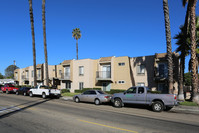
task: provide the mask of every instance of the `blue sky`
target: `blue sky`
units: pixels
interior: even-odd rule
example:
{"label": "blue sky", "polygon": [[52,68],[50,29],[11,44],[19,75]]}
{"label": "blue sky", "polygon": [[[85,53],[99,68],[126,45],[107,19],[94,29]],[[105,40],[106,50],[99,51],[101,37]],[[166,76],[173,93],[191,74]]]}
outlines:
{"label": "blue sky", "polygon": [[[72,59],[76,59],[76,48],[75,44],[76,42],[72,37],[72,29],[79,27],[82,33],[82,37],[79,41],[79,59],[91,58],[92,59],[97,59],[101,57],[114,56],[128,56],[133,57],[149,55],[153,55],[156,53],[166,53],[166,45],[163,8],[162,0],[151,0],[153,1],[145,0],[140,1],[130,0],[74,0],[46,0],[46,23],[47,39],[48,59],[49,65],[55,65],[60,63],[64,60]],[[22,68],[33,65],[32,44],[29,11],[29,5],[28,0],[1,0],[0,9],[0,45],[1,43],[0,73],[4,74],[4,70],[16,60],[16,63],[18,67]],[[41,8],[42,0],[33,0],[33,8],[35,27],[36,51],[36,58],[37,64],[44,63],[43,33],[42,26],[42,10]],[[169,0],[169,4],[171,27],[171,36],[174,37],[179,31],[179,26],[184,23],[186,8],[182,7],[181,0]],[[176,48],[175,44],[176,40],[172,39],[172,46],[173,52]],[[197,4],[196,13],[199,14],[198,6],[199,2]]]}

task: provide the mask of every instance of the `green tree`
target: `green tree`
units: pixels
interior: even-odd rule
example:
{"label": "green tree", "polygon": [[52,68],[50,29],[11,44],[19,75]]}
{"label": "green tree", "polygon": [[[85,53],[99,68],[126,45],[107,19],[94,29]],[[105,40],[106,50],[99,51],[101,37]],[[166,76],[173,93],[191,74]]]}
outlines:
{"label": "green tree", "polygon": [[4,77],[0,72],[0,79],[3,79]]}
{"label": "green tree", "polygon": [[76,51],[77,61],[78,59],[78,39],[82,38],[81,37],[81,32],[79,28],[75,28],[75,30],[74,28],[72,32],[72,36],[75,40],[76,38]]}
{"label": "green tree", "polygon": [[199,104],[198,86],[198,81],[197,66],[198,64],[196,56],[196,31],[195,12],[197,0],[183,0],[183,5],[185,6],[188,1],[188,3],[189,9],[188,7],[190,14],[190,18],[187,19],[190,19],[190,37],[191,47],[190,45],[191,51],[191,66],[192,82],[192,101],[193,101]]}
{"label": "green tree", "polygon": [[164,13],[165,25],[166,39],[167,49],[167,53],[168,69],[168,84],[169,94],[172,94],[173,92],[173,65],[172,54],[171,39],[170,25],[169,10],[168,4],[168,0],[163,0],[163,7]]}
{"label": "green tree", "polygon": [[185,73],[184,76],[184,82],[185,86],[191,86],[191,78],[192,80],[191,73],[189,72],[187,73]]}
{"label": "green tree", "polygon": [[48,62],[47,49],[46,34],[46,26],[45,11],[45,0],[42,0],[42,16],[43,30],[44,45],[45,62],[45,67],[46,81],[46,85],[49,86],[49,81],[48,66]]}
{"label": "green tree", "polygon": [[34,22],[33,11],[32,4],[32,0],[29,0],[29,12],[30,16],[31,28],[32,40],[32,44],[33,58],[33,63],[34,77],[34,86],[38,85],[37,84],[37,78],[36,75],[37,77],[36,70],[36,54],[35,43],[35,39],[34,26]]}
{"label": "green tree", "polygon": [[20,68],[15,65],[11,65],[9,66],[5,69],[5,77],[8,78],[14,78],[14,70]]}

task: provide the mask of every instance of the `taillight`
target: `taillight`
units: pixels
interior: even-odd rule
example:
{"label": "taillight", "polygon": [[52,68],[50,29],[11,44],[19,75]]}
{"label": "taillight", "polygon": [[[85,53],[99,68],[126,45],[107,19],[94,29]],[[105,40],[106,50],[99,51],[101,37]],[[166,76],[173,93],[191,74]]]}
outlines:
{"label": "taillight", "polygon": [[108,99],[109,97],[110,96],[105,96],[103,97]]}
{"label": "taillight", "polygon": [[174,98],[176,101],[177,97],[177,96],[175,96]]}

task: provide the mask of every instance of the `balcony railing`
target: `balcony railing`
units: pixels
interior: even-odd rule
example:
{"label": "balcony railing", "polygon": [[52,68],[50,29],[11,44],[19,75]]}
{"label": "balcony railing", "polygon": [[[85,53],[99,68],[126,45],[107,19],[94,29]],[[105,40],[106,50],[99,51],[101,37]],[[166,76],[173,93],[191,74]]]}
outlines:
{"label": "balcony railing", "polygon": [[70,80],[70,73],[61,73],[61,79],[64,80]]}
{"label": "balcony railing", "polygon": [[110,80],[111,78],[111,71],[97,71],[96,74],[96,78],[99,80]]}

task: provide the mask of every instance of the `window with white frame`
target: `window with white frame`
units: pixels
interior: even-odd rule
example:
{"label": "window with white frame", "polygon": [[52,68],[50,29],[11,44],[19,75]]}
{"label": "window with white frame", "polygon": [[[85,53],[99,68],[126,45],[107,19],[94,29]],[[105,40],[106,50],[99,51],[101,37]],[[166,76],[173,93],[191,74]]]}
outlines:
{"label": "window with white frame", "polygon": [[140,75],[144,75],[145,73],[145,65],[138,65],[137,68],[137,74]]}
{"label": "window with white frame", "polygon": [[79,66],[79,76],[83,76],[84,74],[84,66]]}
{"label": "window with white frame", "polygon": [[82,90],[84,87],[84,83],[83,82],[79,82],[79,90]]}
{"label": "window with white frame", "polygon": [[145,86],[145,83],[141,82],[137,83],[137,86]]}
{"label": "window with white frame", "polygon": [[119,80],[118,83],[120,84],[124,84],[126,82],[123,80]]}
{"label": "window with white frame", "polygon": [[125,63],[123,62],[117,64],[120,66],[125,66]]}

